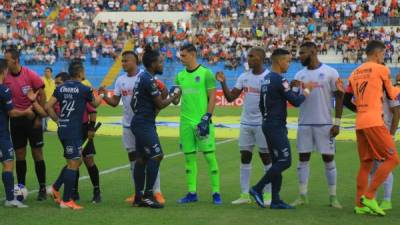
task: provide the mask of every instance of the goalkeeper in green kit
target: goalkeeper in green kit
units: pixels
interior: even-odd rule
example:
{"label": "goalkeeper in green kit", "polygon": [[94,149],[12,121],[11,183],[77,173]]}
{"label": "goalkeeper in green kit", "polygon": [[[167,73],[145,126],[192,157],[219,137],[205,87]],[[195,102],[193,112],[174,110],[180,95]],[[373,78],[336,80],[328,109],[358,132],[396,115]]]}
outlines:
{"label": "goalkeeper in green kit", "polygon": [[[218,205],[222,203],[220,192],[219,170],[215,152],[216,148],[215,141],[215,134],[214,127],[211,121],[212,114],[216,103],[216,82],[215,77],[209,69],[197,63],[196,58],[196,47],[190,43],[181,47],[180,52],[180,59],[186,68],[177,74],[175,81],[176,85],[180,87],[182,91],[181,100],[180,127],[180,147],[185,156],[185,163],[188,186],[188,192],[186,196],[178,200],[178,203],[188,203],[198,201],[197,192],[197,166],[196,153],[199,151],[203,153],[208,165],[208,170],[211,181],[213,203]],[[173,103],[178,104],[179,99]]]}

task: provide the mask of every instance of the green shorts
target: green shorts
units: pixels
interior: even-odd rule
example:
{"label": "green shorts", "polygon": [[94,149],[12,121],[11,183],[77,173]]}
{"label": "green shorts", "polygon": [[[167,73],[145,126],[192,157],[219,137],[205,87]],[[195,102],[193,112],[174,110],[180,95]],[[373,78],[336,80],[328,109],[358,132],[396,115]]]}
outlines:
{"label": "green shorts", "polygon": [[180,124],[180,148],[185,154],[187,153],[191,153],[199,151],[204,152],[216,151],[215,150],[215,132],[214,125],[210,123],[210,133],[208,137],[206,138],[199,138],[196,133],[196,131],[197,125],[194,125],[190,123],[185,123],[185,122]]}

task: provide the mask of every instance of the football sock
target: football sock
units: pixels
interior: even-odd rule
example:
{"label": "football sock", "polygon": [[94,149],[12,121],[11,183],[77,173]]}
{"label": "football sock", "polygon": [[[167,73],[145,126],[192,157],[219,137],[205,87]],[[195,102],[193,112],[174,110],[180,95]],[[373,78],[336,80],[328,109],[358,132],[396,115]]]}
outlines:
{"label": "football sock", "polygon": [[64,166],[55,182],[54,181],[53,187],[56,191],[60,191],[59,190],[61,187],[64,181],[64,174],[65,170],[67,167],[68,166]]}
{"label": "football sock", "polygon": [[75,185],[73,189],[73,193],[72,191],[73,194],[78,192],[79,188],[78,190],[79,181],[80,173],[79,168],[76,172]]}
{"label": "football sock", "polygon": [[282,174],[280,173],[278,173],[271,177],[272,195],[272,200],[271,202],[275,203],[279,203],[280,201],[280,196],[279,194],[281,189],[282,181]]}
{"label": "football sock", "polygon": [[155,183],[153,187],[153,191],[154,193],[161,192],[160,181],[160,171],[159,169]]}
{"label": "football sock", "polygon": [[359,207],[363,207],[363,205],[361,203],[361,196],[364,195],[367,189],[368,185],[368,177],[372,168],[374,164],[375,163],[371,160],[367,161],[361,161],[359,170],[357,178],[357,188],[356,201],[356,205]]}
{"label": "football sock", "polygon": [[131,177],[133,184],[135,183],[134,173],[135,169],[135,161],[130,161],[130,165]]}
{"label": "football sock", "polygon": [[135,194],[138,199],[142,194],[144,188],[145,178],[145,166],[144,162],[140,162],[136,161],[135,166],[134,172],[135,186]]}
{"label": "football sock", "polygon": [[77,171],[66,168],[64,172],[64,186],[63,201],[66,202],[70,201],[70,200],[72,196],[74,187],[75,187],[75,183],[77,174]]}
{"label": "football sock", "polygon": [[220,193],[220,181],[218,164],[214,150],[213,152],[206,152],[205,151],[204,156],[208,164],[208,171],[210,178],[211,183],[212,193]]}
{"label": "football sock", "polygon": [[151,159],[148,159],[146,169],[146,195],[151,196],[153,195],[153,188],[158,175],[160,163],[161,162],[153,158],[149,158]]}
{"label": "football sock", "polygon": [[247,193],[249,192],[250,178],[251,174],[252,166],[251,164],[243,164],[243,162],[240,166],[240,178],[241,192],[243,193]]}
{"label": "football sock", "polygon": [[[271,183],[268,184],[267,183],[264,189],[264,193],[271,193]],[[266,174],[271,167],[272,165],[272,163],[271,163],[267,165],[264,165],[264,174]],[[246,193],[248,193],[247,191]]]}
{"label": "football sock", "polygon": [[332,196],[336,196],[336,187],[337,173],[336,164],[334,160],[330,162],[325,162],[325,173],[328,183],[329,195]]}
{"label": "football sock", "polygon": [[36,161],[34,162],[35,166],[35,170],[39,184],[41,188],[45,188],[46,182],[46,172],[45,161],[43,160],[39,160],[41,161]]}
{"label": "football sock", "polygon": [[380,166],[377,169],[373,177],[365,195],[368,199],[371,199],[375,197],[375,193],[379,186],[384,182],[391,171],[396,167],[399,162],[399,160],[396,155],[395,157],[392,157],[382,162]]}
{"label": "football sock", "polygon": [[393,183],[393,173],[390,173],[386,179],[383,185],[384,185],[384,200],[390,201],[391,199]]}
{"label": "football sock", "polygon": [[26,160],[16,160],[16,170],[17,180],[18,184],[22,184],[25,185],[26,176],[27,168]]}
{"label": "football sock", "polygon": [[308,182],[310,171],[309,161],[299,161],[298,167],[297,169],[297,173],[299,181],[299,191],[300,195],[306,195],[308,191]]}
{"label": "football sock", "polygon": [[14,182],[14,177],[12,172],[3,172],[2,175],[2,179],[5,190],[6,195],[6,199],[7,201],[11,201],[14,200],[14,186],[13,188]]}
{"label": "football sock", "polygon": [[94,189],[98,189],[99,187],[99,171],[96,164],[95,163],[92,167],[88,167],[87,170],[89,174],[92,184]]}
{"label": "football sock", "polygon": [[185,162],[187,181],[188,187],[188,191],[191,193],[196,193],[197,189],[197,161],[196,154],[194,153],[188,153],[190,154],[185,154]]}

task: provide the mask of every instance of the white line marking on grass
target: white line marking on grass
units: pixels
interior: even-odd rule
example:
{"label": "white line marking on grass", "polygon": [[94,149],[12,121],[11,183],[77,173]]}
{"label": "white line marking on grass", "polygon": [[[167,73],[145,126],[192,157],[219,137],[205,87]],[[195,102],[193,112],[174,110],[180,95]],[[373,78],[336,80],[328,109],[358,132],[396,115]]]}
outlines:
{"label": "white line marking on grass", "polygon": [[[116,167],[105,170],[100,172],[99,175],[102,175],[112,173],[120,170],[125,169],[130,167],[130,164],[126,164],[126,165]],[[174,153],[168,154],[164,156],[165,159],[177,156],[183,154],[182,152],[176,152]],[[219,145],[231,142],[237,139],[238,138],[233,138],[231,139],[224,140],[222,141],[216,142],[216,145]],[[91,177],[87,176],[83,176],[79,178],[80,182],[82,180],[87,180]],[[27,193],[32,194],[38,192],[38,190],[32,190]],[[1,199],[4,200],[4,199],[5,198]]]}

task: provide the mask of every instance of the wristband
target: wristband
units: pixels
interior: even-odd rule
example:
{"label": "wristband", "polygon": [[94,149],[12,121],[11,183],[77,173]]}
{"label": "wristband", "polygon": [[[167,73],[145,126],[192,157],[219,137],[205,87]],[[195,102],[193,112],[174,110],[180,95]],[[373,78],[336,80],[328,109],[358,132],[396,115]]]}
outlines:
{"label": "wristband", "polygon": [[335,126],[340,126],[341,122],[341,119],[339,118],[335,118],[334,123]]}
{"label": "wristband", "polygon": [[307,88],[306,88],[302,91],[308,95],[310,94],[310,90]]}

